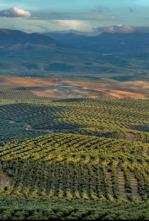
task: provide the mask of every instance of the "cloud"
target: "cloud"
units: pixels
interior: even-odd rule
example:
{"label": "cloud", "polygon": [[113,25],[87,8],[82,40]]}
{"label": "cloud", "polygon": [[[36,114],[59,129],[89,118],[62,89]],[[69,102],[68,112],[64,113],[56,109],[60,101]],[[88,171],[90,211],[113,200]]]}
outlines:
{"label": "cloud", "polygon": [[117,33],[115,32],[122,33],[129,33],[134,31],[134,28],[132,26],[126,25],[117,25],[115,26],[102,27],[98,27],[94,29],[92,29],[100,32]]}
{"label": "cloud", "polygon": [[100,32],[115,33],[129,33],[136,32],[145,33],[149,33],[149,26],[136,26],[124,25],[121,24],[113,26],[101,27],[94,28],[91,30],[98,32],[96,31]]}
{"label": "cloud", "polygon": [[0,11],[0,17],[10,17],[14,18],[19,17],[26,18],[30,18],[31,16],[30,12],[22,10],[22,9],[17,8],[13,7],[15,8],[11,8],[7,10]]}
{"label": "cloud", "polygon": [[66,30],[70,29],[75,30],[85,30],[90,27],[88,25],[86,22],[78,20],[55,20],[55,21],[58,25],[63,26],[64,29]]}
{"label": "cloud", "polygon": [[44,33],[46,32],[61,31],[65,31],[74,30],[83,32],[92,31],[92,24],[86,21],[74,20],[41,20],[30,18],[32,19],[26,19],[22,18],[18,19],[14,22],[14,20],[10,18],[8,18],[2,17],[1,19],[0,28],[6,28],[10,29],[21,30],[29,33],[38,32]]}

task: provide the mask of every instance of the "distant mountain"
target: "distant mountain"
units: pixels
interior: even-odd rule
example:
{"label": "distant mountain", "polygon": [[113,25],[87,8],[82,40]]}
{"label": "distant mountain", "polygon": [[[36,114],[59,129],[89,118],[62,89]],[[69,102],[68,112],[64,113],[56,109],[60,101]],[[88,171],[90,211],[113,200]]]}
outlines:
{"label": "distant mountain", "polygon": [[1,49],[5,48],[10,49],[14,49],[31,48],[39,48],[44,47],[49,48],[54,47],[59,45],[57,41],[47,36],[40,34],[35,33],[29,34],[21,31],[15,30],[4,29],[0,29],[0,47]]}
{"label": "distant mountain", "polygon": [[103,33],[99,35],[95,36],[80,35],[72,33],[63,34],[61,33],[47,33],[46,35],[51,37],[56,40],[65,44],[73,47],[82,49],[98,51],[106,53],[114,53],[118,52],[125,53],[138,53],[142,52],[147,53],[149,52],[149,33],[145,33],[136,32],[132,33]]}

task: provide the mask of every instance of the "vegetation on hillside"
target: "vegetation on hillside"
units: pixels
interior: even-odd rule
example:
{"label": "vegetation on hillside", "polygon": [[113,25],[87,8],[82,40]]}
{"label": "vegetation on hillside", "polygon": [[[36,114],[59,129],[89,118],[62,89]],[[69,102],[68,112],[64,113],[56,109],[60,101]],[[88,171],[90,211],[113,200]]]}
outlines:
{"label": "vegetation on hillside", "polygon": [[[122,139],[131,140],[142,141],[148,144],[149,140],[149,113],[148,109],[149,101],[147,100],[119,99],[120,100],[108,99],[80,99],[59,99],[48,100],[42,103],[36,103],[39,101],[32,101],[29,103],[22,103],[6,105],[0,105],[0,114],[1,124],[0,128],[1,132],[0,136],[0,140],[6,140],[24,138],[29,138],[36,135],[42,135],[46,133],[67,133],[91,135],[101,137]],[[20,127],[20,133],[17,133],[17,128]]]}
{"label": "vegetation on hillside", "polygon": [[148,208],[149,198],[149,154],[149,100],[118,99],[87,99],[83,98],[77,99],[49,99],[34,97],[27,91],[21,93],[11,94],[11,88],[5,87],[1,89],[6,92],[1,98],[0,113],[0,160],[2,165],[0,181],[0,208],[1,210],[0,219],[68,219],[84,219],[88,220],[105,219],[147,219],[149,216]]}

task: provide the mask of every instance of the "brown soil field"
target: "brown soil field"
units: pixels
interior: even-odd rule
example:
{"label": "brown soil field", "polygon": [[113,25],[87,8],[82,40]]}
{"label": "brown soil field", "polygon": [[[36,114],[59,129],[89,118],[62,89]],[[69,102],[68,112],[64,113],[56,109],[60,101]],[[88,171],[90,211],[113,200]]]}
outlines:
{"label": "brown soil field", "polygon": [[50,79],[34,78],[29,78],[13,77],[9,77],[2,79],[0,83],[0,84],[7,85],[15,86],[20,87],[40,87],[51,86],[56,85],[56,80],[54,79]]}
{"label": "brown soil field", "polygon": [[44,78],[26,78],[12,77],[8,77],[1,80],[0,85],[9,85],[19,87],[31,87],[30,90],[38,96],[52,97],[59,98],[69,98],[92,97],[96,98],[104,96],[108,97],[121,98],[147,99],[149,99],[147,96],[149,93],[149,82],[141,81],[116,82],[106,83],[99,83],[76,81],[52,79],[50,78],[42,79]]}

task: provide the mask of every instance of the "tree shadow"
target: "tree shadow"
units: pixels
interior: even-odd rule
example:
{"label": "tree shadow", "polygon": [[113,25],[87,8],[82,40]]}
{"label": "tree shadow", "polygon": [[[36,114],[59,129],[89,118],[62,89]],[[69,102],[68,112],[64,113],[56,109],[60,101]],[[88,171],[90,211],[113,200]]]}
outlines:
{"label": "tree shadow", "polygon": [[131,129],[143,132],[149,132],[149,125],[133,125],[135,126],[130,126],[130,130]]}

